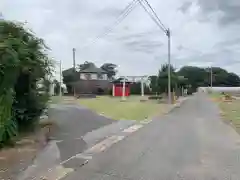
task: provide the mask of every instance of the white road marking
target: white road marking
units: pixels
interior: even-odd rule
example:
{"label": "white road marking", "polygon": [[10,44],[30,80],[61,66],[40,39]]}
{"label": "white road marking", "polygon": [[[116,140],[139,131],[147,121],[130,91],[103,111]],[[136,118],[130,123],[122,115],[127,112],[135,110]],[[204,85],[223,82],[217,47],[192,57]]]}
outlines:
{"label": "white road marking", "polygon": [[[53,168],[47,170],[49,171],[45,174],[46,175],[41,177],[42,179],[53,180],[59,180],[63,178],[68,174],[74,171],[74,169],[70,168],[64,168],[62,165],[75,158],[80,158],[86,160],[86,163],[90,160],[92,159],[92,155],[98,153],[103,152],[114,144],[124,139],[126,137],[124,136],[120,136],[114,135],[107,138],[99,143],[88,149],[84,152],[79,154],[77,154],[64,161],[63,161],[58,165]],[[143,127],[143,125],[141,124],[136,124],[138,125],[134,125],[128,128],[123,130],[122,132],[127,133],[132,133]],[[150,122],[145,122],[148,123]]]}
{"label": "white road marking", "polygon": [[143,125],[139,124],[135,124],[137,125],[134,125],[122,131],[122,132],[127,133],[132,133],[143,127]]}
{"label": "white road marking", "polygon": [[87,155],[83,153],[79,153],[81,154],[77,154],[76,157],[77,158],[88,160],[91,160],[92,158],[92,156],[91,155]]}
{"label": "white road marking", "polygon": [[146,120],[148,119],[145,120],[141,122],[140,123],[144,125],[148,124],[153,121],[151,120]]}
{"label": "white road marking", "polygon": [[125,138],[123,137],[125,136],[112,136],[108,138],[97,144],[91,148],[86,151],[86,153],[91,153],[89,154],[102,152],[104,151],[112,145]]}
{"label": "white road marking", "polygon": [[43,176],[43,180],[45,178],[47,180],[59,180],[63,178],[68,174],[74,171],[74,169],[70,168],[65,168],[61,166],[56,166],[55,168],[48,172],[46,176],[44,178]]}

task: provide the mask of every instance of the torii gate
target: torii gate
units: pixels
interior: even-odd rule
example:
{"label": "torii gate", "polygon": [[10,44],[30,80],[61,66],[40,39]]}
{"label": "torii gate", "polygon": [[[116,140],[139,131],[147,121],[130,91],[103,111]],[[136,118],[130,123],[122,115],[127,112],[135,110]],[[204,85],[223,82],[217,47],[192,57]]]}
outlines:
{"label": "torii gate", "polygon": [[[146,75],[142,76],[122,76],[119,78],[123,78],[123,88],[122,99],[123,101],[126,100],[125,92],[126,82],[126,78],[130,79],[128,78],[132,79],[133,82],[136,82],[136,79],[139,79],[140,77],[141,81],[141,96],[144,97],[144,80],[146,80],[146,78],[150,77]],[[114,89],[113,92],[114,93]],[[114,94],[112,95],[114,96]]]}

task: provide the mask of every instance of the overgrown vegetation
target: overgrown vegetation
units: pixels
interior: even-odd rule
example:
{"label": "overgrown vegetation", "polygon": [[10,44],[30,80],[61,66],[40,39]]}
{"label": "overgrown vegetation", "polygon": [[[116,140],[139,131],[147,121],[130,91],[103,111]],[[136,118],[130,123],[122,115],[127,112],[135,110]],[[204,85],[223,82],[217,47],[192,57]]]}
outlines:
{"label": "overgrown vegetation", "polygon": [[51,62],[47,55],[48,48],[45,45],[42,39],[36,37],[34,33],[25,28],[23,24],[0,20],[0,25],[0,144],[4,144],[12,141],[19,131],[33,128],[46,105],[48,99],[46,91],[44,91],[40,88],[43,86],[46,79],[51,73]]}
{"label": "overgrown vegetation", "polygon": [[214,102],[216,102],[221,110],[221,115],[224,121],[231,124],[236,130],[239,134],[240,132],[240,110],[239,112],[240,106],[240,100],[238,99],[236,99],[229,94],[217,93],[214,93],[210,94],[210,96]]}
{"label": "overgrown vegetation", "polygon": [[[186,66],[182,67],[179,71],[176,71],[172,66],[170,67],[171,73],[171,83],[172,91],[174,88],[174,91],[179,90],[179,88],[183,87],[187,89],[189,93],[195,92],[196,91],[198,87],[205,87],[210,86],[211,69],[209,68],[203,68],[191,66]],[[221,86],[230,87],[235,87],[240,86],[240,80],[239,76],[233,73],[227,71],[219,67],[212,67],[212,80],[213,86],[223,87]],[[159,71],[158,76],[150,76],[151,82],[151,87],[153,92],[162,93],[167,93],[168,83],[168,66],[167,64],[163,64]]]}

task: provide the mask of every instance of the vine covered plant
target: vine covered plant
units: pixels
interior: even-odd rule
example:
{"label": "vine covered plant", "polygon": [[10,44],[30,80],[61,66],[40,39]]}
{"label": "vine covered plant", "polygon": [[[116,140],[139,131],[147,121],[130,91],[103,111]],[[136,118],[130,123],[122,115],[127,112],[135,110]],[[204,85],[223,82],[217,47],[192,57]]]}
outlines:
{"label": "vine covered plant", "polygon": [[23,24],[0,20],[0,144],[3,144],[12,140],[18,133],[21,130],[33,128],[46,105],[48,100],[46,91],[43,93],[38,87],[38,82],[45,79],[51,75],[52,64],[47,54],[48,49],[45,45],[42,39],[36,37],[34,33],[25,28]]}

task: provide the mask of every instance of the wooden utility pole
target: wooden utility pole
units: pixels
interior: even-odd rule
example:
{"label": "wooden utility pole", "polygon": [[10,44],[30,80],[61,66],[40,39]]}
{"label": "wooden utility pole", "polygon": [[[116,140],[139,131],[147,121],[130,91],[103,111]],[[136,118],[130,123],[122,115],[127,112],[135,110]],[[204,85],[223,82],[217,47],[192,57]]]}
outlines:
{"label": "wooden utility pole", "polygon": [[171,104],[172,104],[172,100],[171,87],[171,35],[170,30],[169,28],[166,32],[167,38],[168,36],[168,103]]}
{"label": "wooden utility pole", "polygon": [[212,66],[210,69],[210,85],[212,89],[213,86],[213,75]]}
{"label": "wooden utility pole", "polygon": [[73,66],[74,70],[76,70],[76,66],[75,55],[76,50],[77,49],[73,48]]}
{"label": "wooden utility pole", "polygon": [[141,96],[144,97],[144,85],[143,78],[141,78]]}
{"label": "wooden utility pole", "polygon": [[[73,61],[74,75],[74,81],[75,81],[76,67],[76,62],[75,57],[76,49],[74,48],[72,49],[73,53]],[[76,96],[75,85],[75,84],[74,82],[73,88],[74,94],[74,98]]]}

